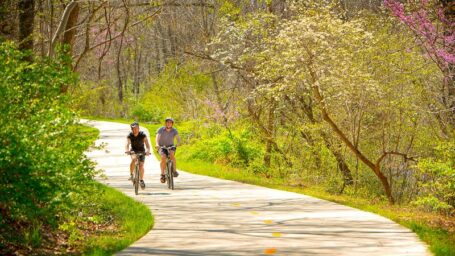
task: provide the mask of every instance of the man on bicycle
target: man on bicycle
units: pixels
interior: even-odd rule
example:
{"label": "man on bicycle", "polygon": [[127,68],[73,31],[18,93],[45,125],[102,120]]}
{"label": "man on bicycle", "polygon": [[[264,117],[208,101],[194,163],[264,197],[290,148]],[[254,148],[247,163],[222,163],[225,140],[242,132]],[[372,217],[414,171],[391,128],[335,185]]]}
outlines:
{"label": "man on bicycle", "polygon": [[[172,117],[165,118],[165,125],[157,130],[156,135],[156,147],[161,157],[161,161],[160,165],[161,169],[161,177],[160,179],[161,183],[165,183],[166,180],[165,177],[166,159],[168,154],[173,163],[174,170],[173,171],[173,177],[178,177],[178,173],[176,170],[176,160],[175,155],[176,147],[180,145],[180,138],[177,129],[173,128],[174,121]],[[168,151],[161,147],[173,147]],[[177,143],[174,147],[174,139],[177,139]]]}
{"label": "man on bicycle", "polygon": [[[146,155],[150,155],[150,145],[148,141],[147,137],[145,133],[139,130],[139,123],[133,122],[130,126],[132,131],[128,135],[125,149],[125,153],[130,154],[132,150],[135,153],[144,153]],[[143,190],[145,187],[145,183],[143,179],[144,175],[144,166],[145,156],[141,155],[139,158],[140,185]],[[136,156],[132,154],[132,160],[130,164],[130,176],[129,180],[132,180],[134,168],[135,168],[135,162]],[[146,146],[147,150],[145,150],[144,145]],[[131,144],[131,149],[130,147]]]}

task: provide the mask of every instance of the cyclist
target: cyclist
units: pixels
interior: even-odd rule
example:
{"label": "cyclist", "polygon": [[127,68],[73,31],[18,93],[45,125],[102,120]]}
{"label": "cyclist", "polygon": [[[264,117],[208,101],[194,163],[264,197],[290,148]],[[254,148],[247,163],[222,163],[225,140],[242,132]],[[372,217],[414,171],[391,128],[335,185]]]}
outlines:
{"label": "cyclist", "polygon": [[[160,179],[161,183],[165,183],[166,179],[165,178],[166,156],[166,153],[169,153],[169,155],[173,163],[173,176],[178,178],[178,173],[176,170],[176,160],[175,155],[176,147],[180,145],[180,138],[177,129],[173,128],[174,122],[173,118],[169,117],[165,119],[165,125],[157,130],[156,135],[156,147],[161,157],[161,161],[160,165],[161,169],[161,177]],[[162,149],[163,145],[165,147],[172,147],[172,149],[166,152],[166,149]],[[174,147],[174,139],[177,139],[177,143]]]}
{"label": "cyclist", "polygon": [[[150,145],[148,141],[147,137],[145,133],[139,130],[139,122],[133,122],[130,126],[132,131],[128,135],[125,149],[125,153],[129,154],[132,150],[135,153],[145,153],[145,155],[150,155]],[[140,156],[139,155],[139,159],[140,185],[143,190],[145,187],[145,183],[143,179],[144,175],[144,166],[145,156],[144,155]],[[129,180],[132,180],[134,168],[135,168],[135,155],[133,155],[132,160],[130,164],[130,176]],[[148,150],[146,151],[144,147],[144,143]],[[130,147],[131,144],[131,149]]]}

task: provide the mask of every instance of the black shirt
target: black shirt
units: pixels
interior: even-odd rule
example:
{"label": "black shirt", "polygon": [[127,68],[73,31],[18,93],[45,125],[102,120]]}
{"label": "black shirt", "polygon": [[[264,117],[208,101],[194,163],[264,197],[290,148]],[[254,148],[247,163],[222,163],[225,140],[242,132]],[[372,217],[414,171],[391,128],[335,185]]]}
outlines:
{"label": "black shirt", "polygon": [[140,131],[137,136],[134,136],[132,132],[131,131],[127,137],[131,142],[131,147],[134,152],[145,152],[144,142],[144,138],[146,138],[146,134],[144,132]]}

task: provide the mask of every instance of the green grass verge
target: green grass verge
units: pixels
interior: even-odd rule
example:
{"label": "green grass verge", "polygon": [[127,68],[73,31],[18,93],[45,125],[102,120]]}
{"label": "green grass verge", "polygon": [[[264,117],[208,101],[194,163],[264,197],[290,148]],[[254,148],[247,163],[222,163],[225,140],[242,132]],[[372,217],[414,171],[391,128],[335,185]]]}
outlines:
{"label": "green grass verge", "polygon": [[99,195],[99,200],[104,203],[100,206],[104,212],[108,213],[115,219],[115,230],[105,230],[96,235],[96,233],[88,237],[86,237],[83,246],[84,255],[110,255],[127,247],[144,235],[153,227],[154,221],[151,213],[147,206],[136,201],[117,190],[102,184],[98,184],[99,190],[104,192]]}
{"label": "green grass verge", "polygon": [[[370,200],[346,195],[336,195],[326,192],[324,188],[318,187],[300,187],[288,185],[286,180],[274,178],[266,178],[228,166],[205,162],[199,160],[189,159],[190,152],[186,151],[187,146],[183,145],[179,149],[177,153],[178,163],[177,165],[179,169],[192,173],[230,180],[251,184],[308,195],[370,212],[386,217],[410,229],[418,235],[420,239],[428,244],[431,252],[438,256],[455,256],[455,233],[447,231],[443,226],[444,219],[440,215],[418,211],[418,210],[401,206],[392,206],[383,202],[378,202],[372,203]],[[94,118],[100,120],[117,122],[129,124],[133,120],[118,119]],[[152,134],[161,124],[140,124],[148,129]],[[151,145],[155,144],[152,138]]]}
{"label": "green grass verge", "polygon": [[[83,238],[83,243],[77,243],[76,251],[81,251],[85,255],[110,255],[125,248],[144,235],[153,227],[154,221],[152,213],[147,206],[131,198],[117,190],[97,182],[94,187],[93,202],[100,202],[94,206],[99,209],[92,209],[90,212],[96,213],[90,216],[91,221],[95,219],[104,220],[108,218],[113,219],[113,225],[102,228],[99,232],[88,232],[88,236]],[[87,139],[87,147],[93,143],[99,135],[99,131],[94,128],[86,126],[77,127],[79,134]]]}

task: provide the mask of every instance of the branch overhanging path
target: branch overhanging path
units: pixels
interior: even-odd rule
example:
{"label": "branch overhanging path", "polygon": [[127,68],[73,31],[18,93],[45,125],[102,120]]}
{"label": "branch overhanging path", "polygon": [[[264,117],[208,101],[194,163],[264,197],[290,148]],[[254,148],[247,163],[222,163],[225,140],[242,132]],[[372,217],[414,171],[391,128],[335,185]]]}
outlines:
{"label": "branch overhanging path", "polygon": [[[84,121],[100,130],[100,137],[96,143],[105,145],[102,149],[89,152],[86,154],[98,163],[98,168],[103,169],[107,179],[101,181],[123,192],[148,206],[155,216],[155,226],[150,232],[117,255],[288,255],[422,255],[430,255],[426,246],[409,230],[387,219],[377,215],[304,195],[192,174],[181,171],[179,177],[175,179],[176,189],[172,191],[159,182],[159,163],[154,156],[148,157],[145,163],[145,180],[147,187],[136,197],[131,181],[127,181],[130,158],[123,153],[126,136],[130,129],[128,125],[110,122],[92,121]],[[154,133],[150,144],[154,145]]]}

